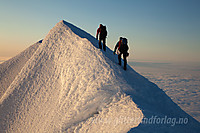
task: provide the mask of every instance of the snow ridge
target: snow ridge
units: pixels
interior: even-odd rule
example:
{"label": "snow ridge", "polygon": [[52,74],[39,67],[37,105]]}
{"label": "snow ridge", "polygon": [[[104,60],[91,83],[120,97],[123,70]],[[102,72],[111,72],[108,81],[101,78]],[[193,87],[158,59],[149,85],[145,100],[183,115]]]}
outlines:
{"label": "snow ridge", "polygon": [[[25,54],[28,58],[24,61],[24,65],[18,69],[14,67],[9,70],[13,70],[17,69],[17,73],[10,82],[0,79],[0,83],[5,83],[6,87],[0,99],[0,128],[1,132],[86,132],[117,132],[121,133],[128,132],[191,132],[192,129],[195,132],[199,131],[200,124],[190,116],[183,111],[161,90],[155,85],[129,67],[126,72],[114,62],[116,57],[108,47],[106,52],[101,51],[97,47],[98,42],[95,38],[79,28],[67,22],[62,20],[53,27],[45,38],[42,43],[38,43],[33,52]],[[171,125],[142,124],[143,117],[150,117],[153,115],[160,117],[166,116],[171,117],[187,117],[189,121],[188,125],[169,126]],[[1,73],[7,69],[0,65]],[[24,58],[20,56],[16,59],[20,60]],[[17,61],[14,66],[20,65]],[[9,78],[6,75],[4,79]],[[5,66],[9,64],[5,62]]]}
{"label": "snow ridge", "polygon": [[0,64],[0,85],[1,83],[0,90],[0,99],[8,87],[14,79],[16,76],[20,71],[26,62],[27,62],[37,49],[41,42],[41,41],[38,42],[32,45],[28,48],[22,52],[18,55],[13,58],[9,59],[10,60],[3,62],[5,63]]}
{"label": "snow ridge", "polygon": [[[130,97],[121,92],[122,86],[125,83],[120,83],[113,68],[109,65],[110,60],[89,41],[85,38],[81,38],[77,35],[62,21],[61,21],[50,31],[33,55],[26,63],[15,79],[10,85],[0,100],[1,104],[1,129],[6,132],[13,132],[17,131],[22,132],[82,132],[96,132],[96,128],[99,127],[99,132],[111,130],[115,132],[127,132],[133,127],[138,125],[142,118],[142,113],[133,102]],[[92,122],[109,117],[109,119],[113,119],[120,114],[130,116],[139,117],[137,122],[123,123],[117,123],[113,126],[105,124]]]}

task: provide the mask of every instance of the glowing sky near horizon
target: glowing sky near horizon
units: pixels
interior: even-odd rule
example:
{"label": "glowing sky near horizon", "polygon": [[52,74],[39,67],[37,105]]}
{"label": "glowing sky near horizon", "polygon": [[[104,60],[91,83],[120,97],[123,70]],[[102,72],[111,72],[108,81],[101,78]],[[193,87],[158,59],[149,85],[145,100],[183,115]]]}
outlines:
{"label": "glowing sky near horizon", "polygon": [[51,28],[55,26],[56,23],[63,19],[79,27],[95,36],[97,27],[101,23],[107,25],[108,33],[107,46],[113,49],[120,36],[127,37],[130,45],[130,55],[129,60],[154,61],[165,61],[196,62],[200,62],[200,0],[117,0],[103,0],[99,1],[95,0],[76,0],[72,1],[68,0],[59,0],[55,1],[51,0],[46,1],[42,0],[36,0],[32,1],[22,0],[18,1],[14,0],[0,0],[0,60],[6,60],[6,58],[12,57],[39,40],[45,38]]}

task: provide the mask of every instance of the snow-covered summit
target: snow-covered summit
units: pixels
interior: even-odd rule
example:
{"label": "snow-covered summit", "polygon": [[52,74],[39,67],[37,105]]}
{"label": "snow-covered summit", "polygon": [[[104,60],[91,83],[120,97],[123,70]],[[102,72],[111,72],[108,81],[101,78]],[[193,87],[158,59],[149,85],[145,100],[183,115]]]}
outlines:
{"label": "snow-covered summit", "polygon": [[[62,20],[53,27],[43,41],[37,43],[19,55],[0,65],[0,82],[4,87],[0,99],[0,128],[1,132],[87,132],[152,132],[191,132],[192,129],[196,133],[200,128],[200,124],[182,110],[158,87],[136,72],[130,66],[126,72],[115,62],[115,57],[108,47],[106,53],[97,48],[98,42],[94,37],[77,27],[67,22]],[[167,118],[186,118],[190,121],[185,124],[176,124],[172,126],[170,123],[157,124],[147,123],[142,123],[142,118],[151,118],[151,116],[155,116],[159,118],[167,116]],[[19,65],[21,60],[23,60],[24,65]],[[13,75],[8,72],[16,70]],[[11,80],[7,80],[11,76]]]}

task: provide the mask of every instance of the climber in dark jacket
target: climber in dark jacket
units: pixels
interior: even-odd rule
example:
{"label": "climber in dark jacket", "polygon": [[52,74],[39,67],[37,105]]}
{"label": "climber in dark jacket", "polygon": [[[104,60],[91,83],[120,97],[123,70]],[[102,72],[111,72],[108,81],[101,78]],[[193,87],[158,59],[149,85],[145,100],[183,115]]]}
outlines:
{"label": "climber in dark jacket", "polygon": [[106,51],[106,41],[107,33],[106,26],[104,26],[101,24],[100,23],[98,30],[97,28],[96,38],[98,41],[98,34],[99,36],[99,48],[102,49],[101,41],[103,41],[103,50]]}
{"label": "climber in dark jacket", "polygon": [[119,40],[116,45],[114,49],[114,54],[117,52],[118,57],[119,65],[121,65],[121,56],[123,53],[124,66],[124,70],[128,69],[127,68],[126,65],[127,67],[127,59],[126,59],[128,56],[129,55],[128,50],[129,48],[127,44],[128,42],[126,38],[124,38],[120,37]]}

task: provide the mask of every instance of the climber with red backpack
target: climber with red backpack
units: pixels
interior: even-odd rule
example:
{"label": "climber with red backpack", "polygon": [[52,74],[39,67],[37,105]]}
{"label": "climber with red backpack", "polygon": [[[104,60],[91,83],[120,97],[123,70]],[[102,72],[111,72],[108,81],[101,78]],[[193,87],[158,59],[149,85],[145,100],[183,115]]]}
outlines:
{"label": "climber with red backpack", "polygon": [[101,43],[103,40],[103,50],[106,51],[106,41],[107,33],[106,26],[104,26],[101,24],[100,23],[98,30],[97,28],[96,38],[98,41],[98,34],[99,36],[99,48],[102,49],[102,47]]}
{"label": "climber with red backpack", "polygon": [[127,68],[126,65],[127,67],[127,59],[126,59],[129,55],[128,50],[129,48],[127,44],[128,42],[126,38],[124,38],[120,37],[119,40],[116,45],[114,49],[114,54],[117,53],[118,57],[118,59],[119,63],[118,63],[121,67],[121,56],[123,53],[124,66],[124,70],[128,69]]}

